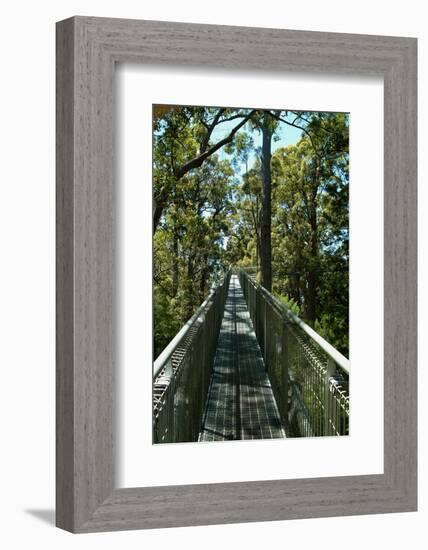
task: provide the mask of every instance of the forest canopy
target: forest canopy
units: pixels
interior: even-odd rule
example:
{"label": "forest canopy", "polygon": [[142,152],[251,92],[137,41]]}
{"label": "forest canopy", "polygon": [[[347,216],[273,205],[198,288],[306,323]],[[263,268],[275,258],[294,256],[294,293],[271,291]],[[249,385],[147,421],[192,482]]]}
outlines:
{"label": "forest canopy", "polygon": [[347,113],[162,105],[153,106],[153,257],[154,357],[158,355],[207,296],[212,285],[216,284],[230,267],[253,267],[259,283],[279,298],[342,353],[348,356],[349,244],[349,118]]}

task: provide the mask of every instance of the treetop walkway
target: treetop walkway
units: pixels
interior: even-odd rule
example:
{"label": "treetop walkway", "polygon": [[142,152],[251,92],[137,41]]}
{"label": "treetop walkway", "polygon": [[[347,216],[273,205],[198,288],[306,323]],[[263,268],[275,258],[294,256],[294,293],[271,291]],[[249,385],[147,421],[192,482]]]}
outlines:
{"label": "treetop walkway", "polygon": [[242,290],[236,275],[232,275],[228,293],[214,361],[213,371],[199,441],[208,441],[236,439],[259,439],[285,437],[276,403]]}
{"label": "treetop walkway", "polygon": [[154,364],[153,387],[153,439],[155,443],[232,440],[334,435],[347,435],[349,431],[349,361],[312,329],[291,312],[287,307],[255,281],[249,272],[240,269],[237,274],[229,272],[156,360]]}

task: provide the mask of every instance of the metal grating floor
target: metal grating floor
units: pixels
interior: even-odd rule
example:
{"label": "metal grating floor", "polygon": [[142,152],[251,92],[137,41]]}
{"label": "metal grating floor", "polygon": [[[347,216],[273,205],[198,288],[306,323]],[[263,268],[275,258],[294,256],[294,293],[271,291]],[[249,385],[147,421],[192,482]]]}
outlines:
{"label": "metal grating floor", "polygon": [[279,414],[271,386],[239,281],[237,275],[232,275],[230,282],[218,343],[202,429],[199,437],[199,441],[208,441],[285,438],[285,433],[281,425]]}

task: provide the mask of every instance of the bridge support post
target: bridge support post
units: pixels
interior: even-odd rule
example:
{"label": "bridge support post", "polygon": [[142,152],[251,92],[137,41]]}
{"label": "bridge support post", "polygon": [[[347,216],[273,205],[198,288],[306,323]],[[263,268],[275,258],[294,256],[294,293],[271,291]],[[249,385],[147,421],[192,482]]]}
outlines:
{"label": "bridge support post", "polygon": [[282,389],[281,393],[283,397],[281,405],[281,419],[288,434],[289,422],[289,360],[290,362],[289,351],[287,348],[287,329],[285,320],[281,318],[281,345],[280,343],[281,351],[280,357],[281,365],[281,383]]}
{"label": "bridge support post", "polygon": [[334,361],[330,358],[328,358],[327,363],[325,376],[324,387],[324,436],[328,435],[332,435],[331,422],[332,405],[331,401],[330,382],[331,377],[334,375],[335,369],[335,365]]}

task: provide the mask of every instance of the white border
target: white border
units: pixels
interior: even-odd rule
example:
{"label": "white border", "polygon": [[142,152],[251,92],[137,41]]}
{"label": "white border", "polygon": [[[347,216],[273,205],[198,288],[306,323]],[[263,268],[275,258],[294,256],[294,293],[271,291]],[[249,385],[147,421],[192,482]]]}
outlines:
{"label": "white border", "polygon": [[[330,76],[280,75],[258,76],[247,74],[153,68],[124,65],[117,69],[117,112],[118,258],[118,281],[117,434],[118,438],[116,483],[117,487],[127,487],[368,474],[383,473],[383,83],[380,79]],[[151,260],[151,120],[153,103],[238,106],[350,112],[351,181],[350,186],[350,251],[351,433],[350,437],[159,445],[152,445],[151,404],[152,355]]]}

